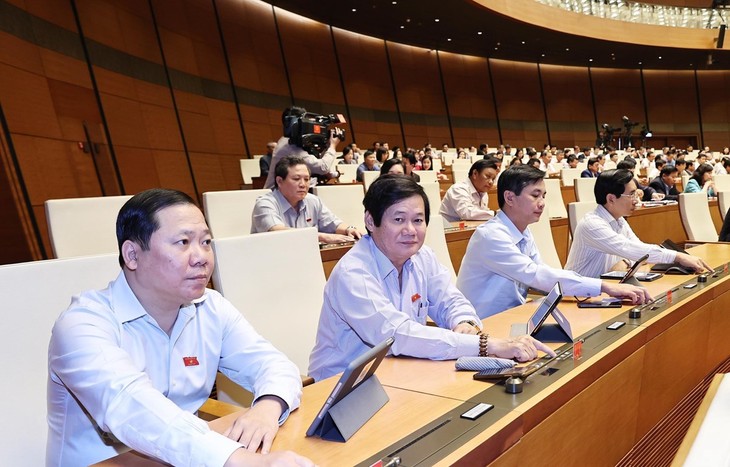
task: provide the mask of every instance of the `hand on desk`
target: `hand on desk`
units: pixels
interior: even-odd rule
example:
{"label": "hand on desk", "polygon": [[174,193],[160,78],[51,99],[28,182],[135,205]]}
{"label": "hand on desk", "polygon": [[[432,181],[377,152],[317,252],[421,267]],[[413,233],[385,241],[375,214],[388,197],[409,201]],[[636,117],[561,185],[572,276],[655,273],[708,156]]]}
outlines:
{"label": "hand on desk", "polygon": [[262,454],[268,454],[279,427],[278,421],[281,415],[287,408],[285,403],[279,398],[275,396],[261,396],[250,409],[242,413],[223,434],[229,438],[239,442],[244,446],[242,450],[255,454],[260,446]]}
{"label": "hand on desk", "polygon": [[498,357],[512,359],[522,362],[533,360],[538,357],[538,351],[542,351],[553,357],[556,356],[555,352],[543,343],[527,335],[523,335],[515,338],[503,339],[490,337],[488,344],[488,351],[490,355],[494,355]]}
{"label": "hand on desk", "polygon": [[333,233],[318,233],[318,241],[321,243],[328,243],[326,244],[334,243],[338,243],[351,242],[358,238],[353,236]]}
{"label": "hand on desk", "polygon": [[652,298],[647,289],[643,287],[636,286],[629,284],[622,284],[604,280],[602,282],[601,291],[613,297],[624,299],[629,301],[635,305],[651,302]]}
{"label": "hand on desk", "polygon": [[676,256],[675,261],[680,264],[680,265],[693,270],[698,273],[706,270],[710,272],[714,272],[714,270],[701,258],[679,252]]}

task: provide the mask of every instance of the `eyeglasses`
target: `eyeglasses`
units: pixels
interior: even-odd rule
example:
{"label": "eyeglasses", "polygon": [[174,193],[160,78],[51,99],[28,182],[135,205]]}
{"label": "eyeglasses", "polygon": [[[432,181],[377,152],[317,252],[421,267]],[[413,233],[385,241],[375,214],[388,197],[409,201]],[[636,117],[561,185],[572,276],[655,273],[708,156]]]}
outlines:
{"label": "eyeglasses", "polygon": [[627,194],[625,193],[620,195],[620,197],[638,198],[638,190],[636,190],[632,192]]}

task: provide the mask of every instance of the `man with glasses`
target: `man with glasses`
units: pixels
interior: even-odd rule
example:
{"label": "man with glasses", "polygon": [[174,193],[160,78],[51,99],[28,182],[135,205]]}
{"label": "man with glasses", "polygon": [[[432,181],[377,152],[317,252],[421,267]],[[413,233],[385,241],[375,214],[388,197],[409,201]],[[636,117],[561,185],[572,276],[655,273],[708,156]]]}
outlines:
{"label": "man with glasses", "polygon": [[648,253],[650,263],[675,263],[698,272],[712,269],[700,258],[666,249],[656,245],[644,243],[637,237],[624,217],[631,215],[639,201],[636,184],[632,173],[627,170],[617,169],[602,172],[597,179],[594,193],[598,205],[595,210],[586,214],[576,227],[572,245],[565,268],[572,270],[584,276],[597,278],[606,271],[616,268],[617,263],[622,263],[624,258],[634,262]]}

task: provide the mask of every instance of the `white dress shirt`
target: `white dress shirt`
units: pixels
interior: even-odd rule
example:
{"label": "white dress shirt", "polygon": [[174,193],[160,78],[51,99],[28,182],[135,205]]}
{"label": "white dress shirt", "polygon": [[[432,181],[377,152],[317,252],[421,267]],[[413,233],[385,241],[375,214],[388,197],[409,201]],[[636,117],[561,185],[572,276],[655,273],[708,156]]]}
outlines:
{"label": "white dress shirt", "polygon": [[623,217],[616,219],[600,204],[595,210],[586,214],[577,225],[572,244],[565,268],[572,270],[584,276],[597,278],[607,271],[624,258],[635,261],[648,254],[650,263],[670,263],[674,262],[676,255],[675,251],[662,248],[658,245],[643,243],[635,234],[628,223]]}
{"label": "white dress shirt", "polygon": [[529,229],[521,233],[504,212],[500,210],[494,218],[479,226],[470,239],[457,279],[457,287],[475,307],[479,316],[484,318],[525,303],[527,290],[531,287],[538,290],[547,292],[559,281],[566,295],[596,296],[601,293],[601,283],[599,279],[586,278],[568,270],[556,269],[543,264]]}
{"label": "white dress shirt", "polygon": [[46,466],[76,466],[93,464],[127,450],[127,446],[175,465],[221,466],[240,444],[209,429],[208,424],[194,415],[209,396],[218,370],[259,397],[270,394],[280,397],[289,407],[279,421],[283,422],[290,411],[298,407],[301,395],[301,379],[297,367],[257,333],[236,309],[217,292],[208,289],[199,300],[181,307],[170,335],[163,331],[137,300],[122,272],[106,289],[86,292],[74,297],[70,306],[55,323],[49,347],[48,412],[49,435],[46,456]]}
{"label": "white dress shirt", "polygon": [[469,179],[461,182],[454,184],[448,189],[442,201],[440,208],[440,215],[448,221],[453,222],[464,220],[487,220],[494,216],[494,212],[488,208],[488,194],[478,192]]}
{"label": "white dress shirt", "polygon": [[[400,282],[396,268],[378,248],[370,236],[366,235],[340,259],[332,272],[326,285],[315,346],[311,354],[308,374],[318,381],[343,371],[351,361],[375,345],[390,337],[396,338],[390,352],[394,355],[405,355],[436,360],[455,359],[462,356],[477,356],[479,351],[479,336],[469,334],[459,334],[451,331],[459,322],[467,320],[479,321],[473,307],[451,283],[451,275],[439,262],[431,249],[425,245],[403,265]],[[426,326],[426,317],[431,317],[438,327]]]}
{"label": "white dress shirt", "polygon": [[269,232],[275,225],[281,225],[291,228],[297,228],[316,227],[319,232],[330,233],[335,233],[338,225],[344,223],[338,218],[322,203],[321,199],[309,192],[304,199],[299,202],[295,210],[279,190],[275,189],[263,195],[256,200],[252,214],[251,233]]}

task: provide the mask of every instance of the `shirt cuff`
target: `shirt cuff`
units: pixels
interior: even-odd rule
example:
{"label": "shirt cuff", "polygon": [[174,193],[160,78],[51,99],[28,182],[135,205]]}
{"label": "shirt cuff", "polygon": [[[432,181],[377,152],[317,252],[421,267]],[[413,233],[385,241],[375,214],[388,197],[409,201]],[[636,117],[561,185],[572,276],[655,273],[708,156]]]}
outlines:
{"label": "shirt cuff", "polygon": [[209,431],[208,433],[204,434],[198,445],[200,449],[193,449],[192,451],[197,458],[192,459],[191,465],[210,466],[223,466],[235,450],[243,447],[241,444],[223,435],[213,431]]}
{"label": "shirt cuff", "polygon": [[457,334],[457,344],[456,355],[452,358],[458,358],[464,356],[479,356],[479,346],[480,336],[473,334]]}

